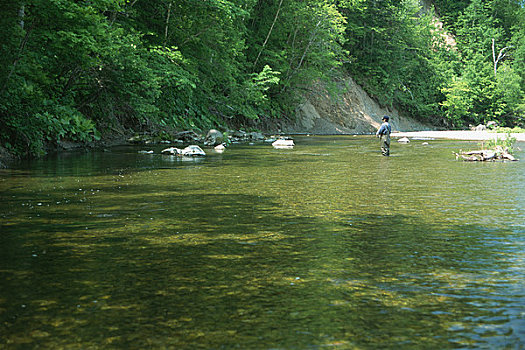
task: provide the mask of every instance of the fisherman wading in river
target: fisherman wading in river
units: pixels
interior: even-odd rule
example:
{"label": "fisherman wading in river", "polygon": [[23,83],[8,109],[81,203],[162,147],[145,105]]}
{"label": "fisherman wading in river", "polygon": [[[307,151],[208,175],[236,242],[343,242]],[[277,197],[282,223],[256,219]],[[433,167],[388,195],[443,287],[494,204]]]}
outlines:
{"label": "fisherman wading in river", "polygon": [[382,155],[385,156],[389,156],[390,154],[390,142],[391,126],[389,123],[389,117],[385,115],[382,119],[383,122],[375,135],[381,139],[381,147]]}

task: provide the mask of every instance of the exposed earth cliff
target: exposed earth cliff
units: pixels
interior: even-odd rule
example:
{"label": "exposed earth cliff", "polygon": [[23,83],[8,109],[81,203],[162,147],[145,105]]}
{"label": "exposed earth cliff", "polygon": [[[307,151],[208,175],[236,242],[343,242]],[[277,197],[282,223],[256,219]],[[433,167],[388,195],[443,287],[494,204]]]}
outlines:
{"label": "exposed earth cliff", "polygon": [[364,91],[352,78],[349,77],[339,83],[337,87],[339,94],[330,94],[326,88],[320,83],[313,87],[307,95],[303,96],[303,102],[297,107],[295,122],[289,125],[283,126],[282,131],[288,133],[336,134],[367,134],[375,132],[379,126],[384,115],[389,115],[394,131],[410,131],[431,130],[436,128],[410,118],[402,116],[397,110],[381,106]]}

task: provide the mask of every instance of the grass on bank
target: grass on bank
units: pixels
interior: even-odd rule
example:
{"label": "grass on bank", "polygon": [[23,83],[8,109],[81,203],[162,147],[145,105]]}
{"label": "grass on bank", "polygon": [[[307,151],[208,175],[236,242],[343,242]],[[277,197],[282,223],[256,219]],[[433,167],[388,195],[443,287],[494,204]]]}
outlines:
{"label": "grass on bank", "polygon": [[512,154],[514,153],[514,146],[516,141],[515,137],[511,136],[511,132],[507,132],[505,137],[501,138],[497,137],[491,140],[483,141],[480,145],[482,149],[487,149],[496,150],[500,149]]}
{"label": "grass on bank", "polygon": [[525,128],[517,127],[509,128],[511,127],[501,127],[497,126],[499,127],[492,128],[488,130],[489,132],[498,133],[512,134],[513,133],[525,133]]}

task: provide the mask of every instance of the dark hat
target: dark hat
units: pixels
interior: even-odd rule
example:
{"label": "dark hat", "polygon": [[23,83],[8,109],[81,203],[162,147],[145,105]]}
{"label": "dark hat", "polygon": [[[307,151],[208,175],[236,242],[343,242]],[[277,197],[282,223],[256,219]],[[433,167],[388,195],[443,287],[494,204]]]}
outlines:
{"label": "dark hat", "polygon": [[389,121],[389,116],[385,116],[387,115],[383,116],[383,118],[381,119],[388,121]]}

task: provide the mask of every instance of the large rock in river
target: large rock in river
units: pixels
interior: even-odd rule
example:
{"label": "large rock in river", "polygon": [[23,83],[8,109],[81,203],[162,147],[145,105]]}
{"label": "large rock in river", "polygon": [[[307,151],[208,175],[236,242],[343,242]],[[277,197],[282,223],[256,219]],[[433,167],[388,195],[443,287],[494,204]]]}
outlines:
{"label": "large rock in river", "polygon": [[207,134],[205,140],[205,145],[216,146],[220,144],[224,141],[224,138],[223,133],[215,129],[210,129]]}

